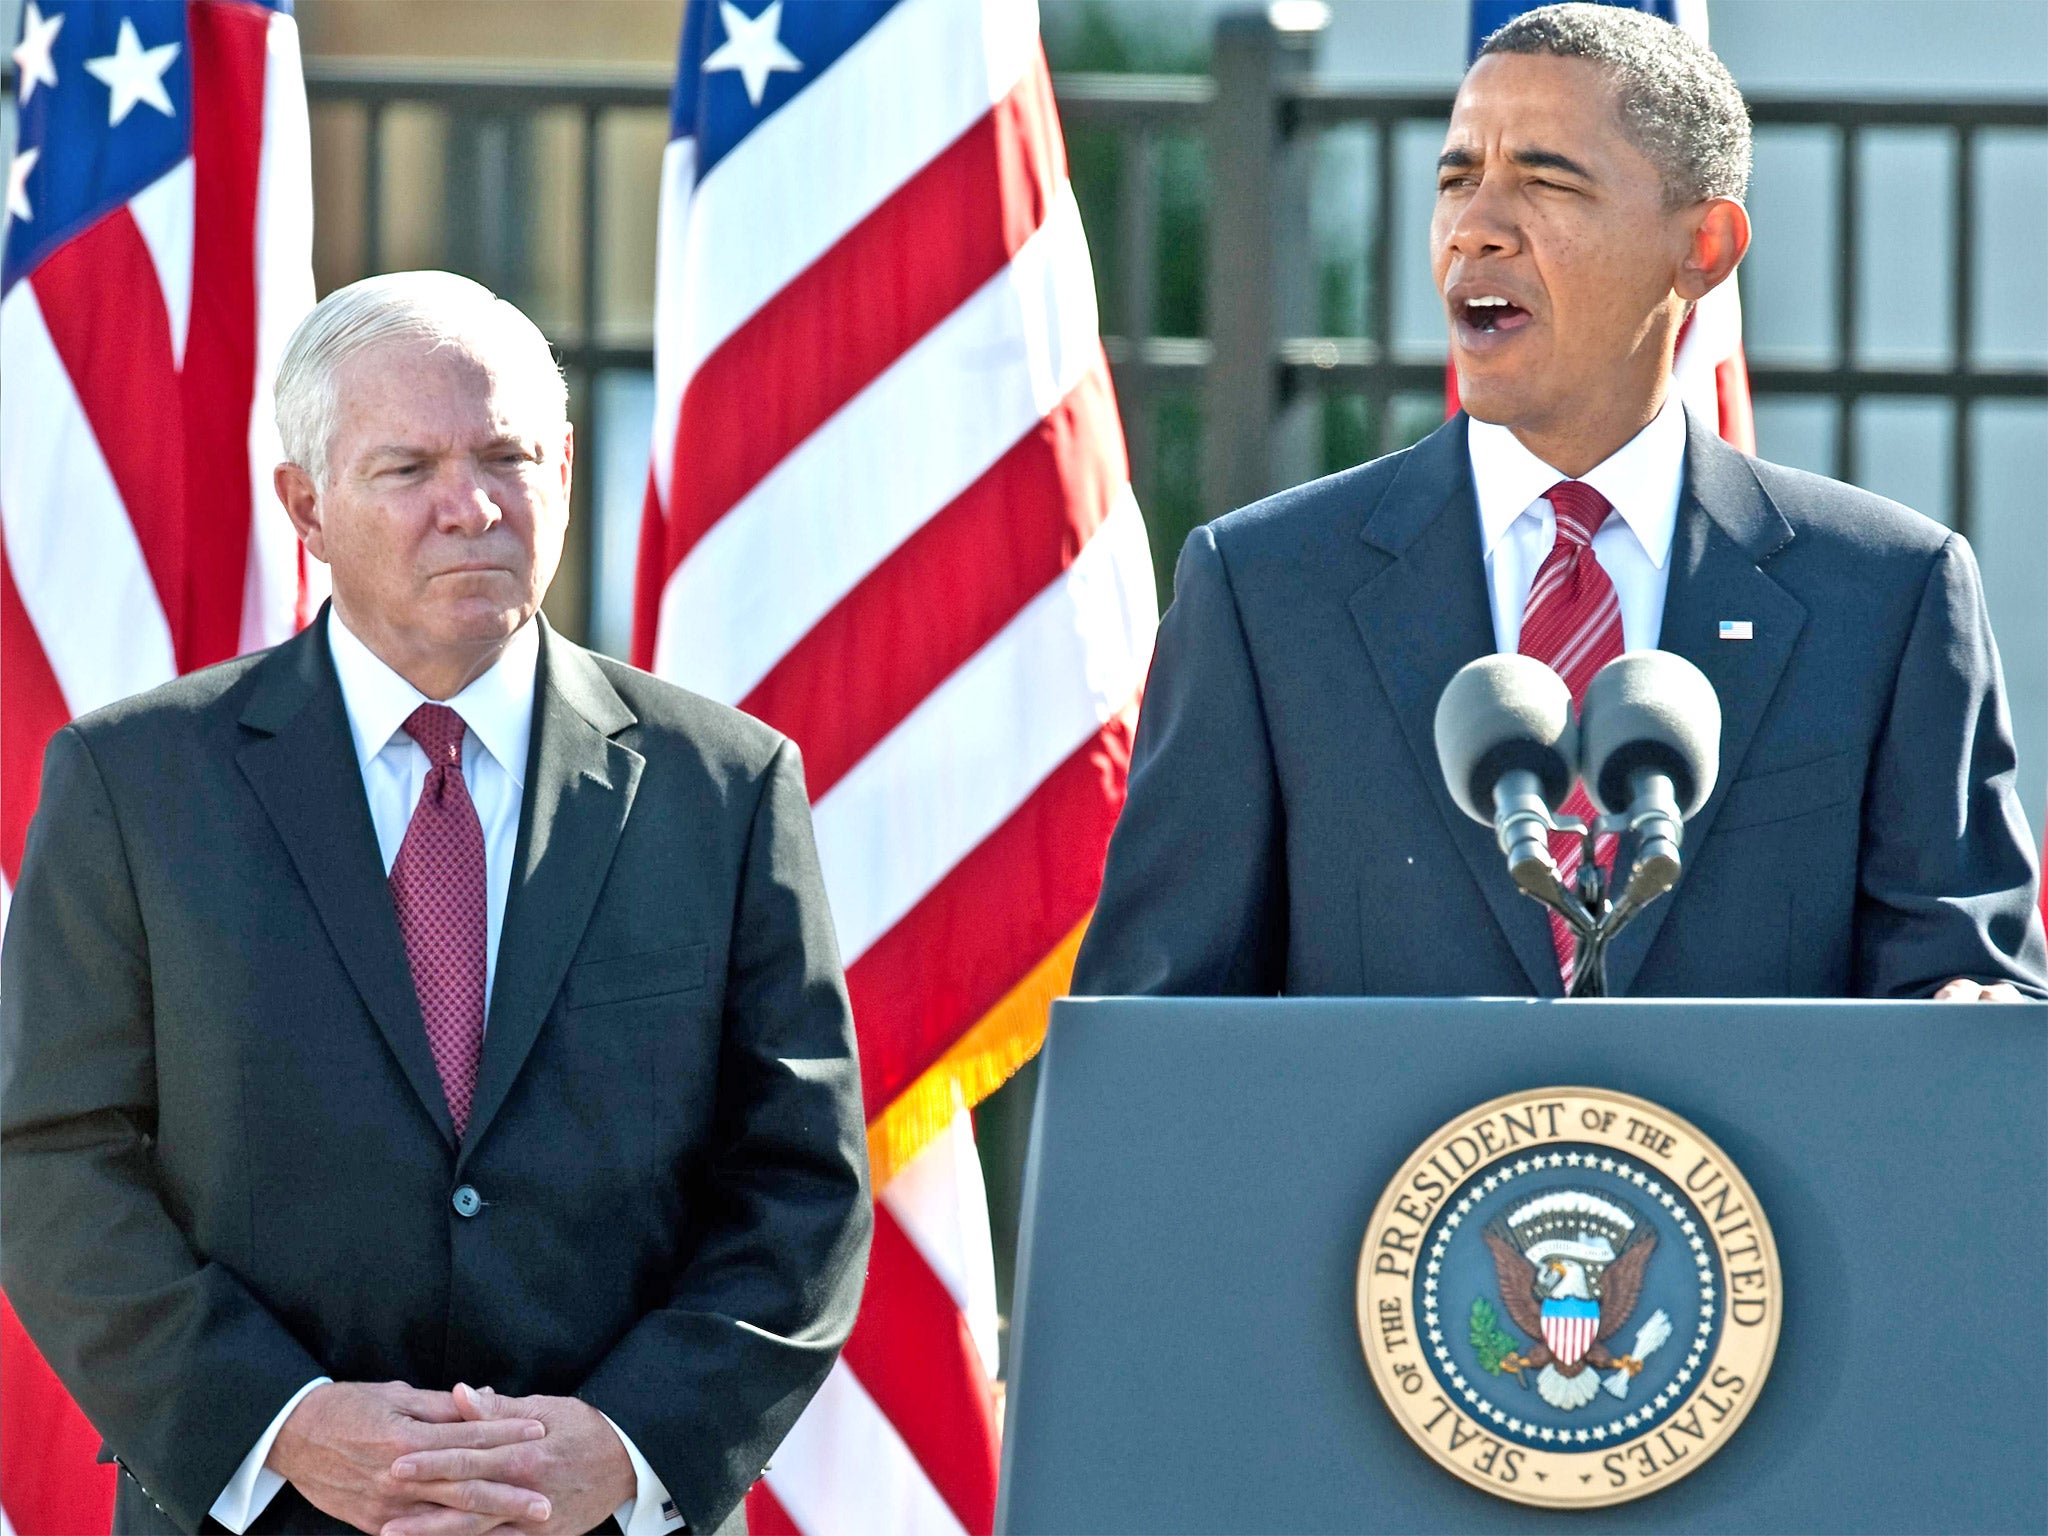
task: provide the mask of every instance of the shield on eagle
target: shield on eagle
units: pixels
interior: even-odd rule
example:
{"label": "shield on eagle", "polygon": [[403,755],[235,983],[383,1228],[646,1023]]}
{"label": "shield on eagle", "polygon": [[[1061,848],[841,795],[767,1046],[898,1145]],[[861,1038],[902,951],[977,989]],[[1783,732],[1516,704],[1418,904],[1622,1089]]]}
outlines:
{"label": "shield on eagle", "polygon": [[1543,1339],[1560,1365],[1568,1367],[1577,1364],[1591,1346],[1598,1330],[1599,1307],[1597,1302],[1569,1298],[1561,1299],[1553,1298],[1545,1301],[1541,1308],[1541,1322]]}

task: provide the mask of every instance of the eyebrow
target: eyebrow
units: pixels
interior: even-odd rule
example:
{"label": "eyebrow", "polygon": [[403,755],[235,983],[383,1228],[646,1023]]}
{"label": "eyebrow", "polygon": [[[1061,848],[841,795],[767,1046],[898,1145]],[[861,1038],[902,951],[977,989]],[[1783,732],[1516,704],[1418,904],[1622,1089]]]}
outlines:
{"label": "eyebrow", "polygon": [[[446,450],[438,446],[426,444],[386,443],[369,450],[364,457],[370,461],[391,458],[431,458]],[[485,453],[507,448],[528,452],[535,451],[534,439],[513,434],[501,434],[490,439],[481,445],[480,451]]]}
{"label": "eyebrow", "polygon": [[[1591,172],[1581,164],[1558,152],[1531,148],[1511,151],[1507,158],[1524,169],[1561,171],[1589,181],[1594,179]],[[1445,152],[1437,159],[1438,171],[1471,169],[1480,163],[1480,156],[1469,148],[1454,148]]]}

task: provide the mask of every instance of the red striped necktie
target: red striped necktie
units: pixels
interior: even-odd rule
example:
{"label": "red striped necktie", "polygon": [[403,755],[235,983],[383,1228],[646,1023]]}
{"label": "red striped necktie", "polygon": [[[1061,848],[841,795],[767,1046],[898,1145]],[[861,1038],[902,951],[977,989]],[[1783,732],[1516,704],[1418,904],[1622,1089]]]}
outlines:
{"label": "red striped necktie", "polygon": [[480,822],[462,774],[461,755],[466,723],[446,705],[422,704],[402,726],[424,750],[431,766],[388,878],[427,1035],[457,1137],[465,1135],[474,1094],[484,1028],[487,935],[485,846]]}
{"label": "red striped necktie", "polygon": [[[1576,705],[1599,669],[1624,652],[1623,629],[1617,593],[1591,548],[1592,538],[1614,509],[1604,496],[1583,482],[1565,479],[1544,494],[1555,513],[1557,533],[1552,549],[1535,574],[1524,610],[1518,651],[1547,664],[1566,681]],[[1578,875],[1583,845],[1577,833],[1553,833],[1549,843],[1563,882],[1569,887]],[[1568,992],[1574,976],[1574,938],[1563,918],[1552,912],[1549,922],[1564,984]],[[1597,814],[1582,785],[1575,785],[1563,813],[1591,821]],[[1612,871],[1617,838],[1605,834],[1596,841],[1596,857],[1603,870]]]}

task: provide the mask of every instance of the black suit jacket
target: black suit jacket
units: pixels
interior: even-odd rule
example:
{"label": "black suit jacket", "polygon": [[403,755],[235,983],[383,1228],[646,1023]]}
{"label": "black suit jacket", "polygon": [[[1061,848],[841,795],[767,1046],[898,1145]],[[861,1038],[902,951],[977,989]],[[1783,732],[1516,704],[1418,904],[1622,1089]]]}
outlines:
{"label": "black suit jacket", "polygon": [[[862,1109],[851,1024],[796,748],[759,723],[543,632],[519,833],[471,1122],[458,1145],[426,1040],[321,622],[275,651],[212,668],[76,721],[54,737],[5,938],[0,1018],[4,1287],[32,1337],[141,1489],[191,1532],[283,1402],[314,1375],[580,1396],[631,1435],[696,1531],[723,1522],[828,1370],[854,1319],[870,1227]],[[257,1529],[341,1529],[286,1488]],[[485,1203],[466,1217],[450,1201],[466,1185]]]}
{"label": "black suit jacket", "polygon": [[[1439,693],[1460,665],[1496,649],[1462,415],[1411,449],[1281,494],[1194,531],[1179,562],[1175,603],[1164,617],[1099,906],[1078,958],[1073,990],[1088,994],[1556,995],[1562,990],[1545,911],[1513,886],[1491,832],[1454,808],[1437,765],[1431,726]],[[2031,837],[2014,792],[2014,754],[2001,677],[1973,558],[1964,539],[1902,507],[1840,483],[1744,457],[1692,421],[1660,642],[1711,678],[1724,711],[1719,787],[1686,830],[1683,882],[1614,941],[1608,974],[1615,992],[1636,995],[1916,996],[1957,975],[2048,988]],[[1721,619],[1752,621],[1753,640],[1719,640]]]}

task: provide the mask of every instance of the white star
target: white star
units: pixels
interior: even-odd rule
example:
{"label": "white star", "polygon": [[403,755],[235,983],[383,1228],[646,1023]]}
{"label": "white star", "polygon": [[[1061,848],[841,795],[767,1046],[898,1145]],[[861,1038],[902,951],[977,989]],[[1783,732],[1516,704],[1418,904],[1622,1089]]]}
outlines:
{"label": "white star", "polygon": [[19,72],[19,103],[25,106],[30,100],[37,84],[56,87],[57,79],[52,57],[54,41],[64,21],[62,14],[44,19],[34,0],[27,0],[22,43],[11,54]]}
{"label": "white star", "polygon": [[1431,1328],[1428,1333],[1428,1337],[1433,1344],[1441,1343],[1443,1335],[1439,1329]]}
{"label": "white star", "polygon": [[1512,1431],[1519,1433],[1523,1427],[1522,1422],[1517,1418],[1511,1417],[1506,1420],[1506,1427]]}
{"label": "white star", "polygon": [[1550,1427],[1543,1427],[1540,1431],[1540,1436],[1545,1442],[1550,1441],[1557,1437],[1554,1432]]}
{"label": "white star", "polygon": [[1529,1164],[1526,1159],[1518,1160],[1514,1166],[1514,1170],[1517,1175],[1526,1175],[1529,1171]]}
{"label": "white star", "polygon": [[1631,1428],[1635,1427],[1639,1421],[1639,1416],[1632,1412],[1624,1417],[1623,1423]]}
{"label": "white star", "polygon": [[31,221],[32,213],[26,192],[26,182],[39,157],[39,148],[29,148],[12,158],[8,177],[6,197],[6,216],[26,223]]}
{"label": "white star", "polygon": [[1446,1229],[1454,1229],[1462,1222],[1462,1216],[1454,1212],[1445,1218],[1445,1223]]}
{"label": "white star", "polygon": [[1613,1172],[1615,1167],[1614,1159],[1610,1158],[1602,1158],[1599,1165],[1602,1171]]}
{"label": "white star", "polygon": [[1586,1443],[1589,1439],[1588,1431],[1584,1429],[1580,1429],[1575,1432],[1574,1437],[1578,1443]]}
{"label": "white star", "polygon": [[1688,1368],[1695,1368],[1700,1364],[1701,1355],[1696,1351],[1686,1357],[1686,1364]]}
{"label": "white star", "polygon": [[1606,1437],[1608,1430],[1603,1426],[1595,1426],[1591,1431],[1592,1438],[1597,1441],[1602,1440]]}
{"label": "white star", "polygon": [[1566,1160],[1567,1164],[1572,1167],[1578,1167],[1580,1163],[1580,1156],[1575,1152],[1567,1155]]}
{"label": "white star", "polygon": [[1433,1258],[1427,1267],[1427,1273],[1433,1276],[1440,1272],[1440,1264]]}
{"label": "white star", "polygon": [[166,116],[175,116],[175,111],[162,80],[183,46],[175,41],[144,50],[132,21],[123,17],[114,54],[85,60],[85,69],[110,89],[109,126],[119,125],[138,103],[146,104]]}
{"label": "white star", "polygon": [[780,43],[778,35],[783,0],[774,0],[758,17],[750,18],[731,0],[721,0],[720,13],[727,40],[703,61],[703,72],[738,70],[751,105],[761,105],[770,72],[800,72],[803,64]]}

